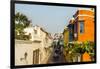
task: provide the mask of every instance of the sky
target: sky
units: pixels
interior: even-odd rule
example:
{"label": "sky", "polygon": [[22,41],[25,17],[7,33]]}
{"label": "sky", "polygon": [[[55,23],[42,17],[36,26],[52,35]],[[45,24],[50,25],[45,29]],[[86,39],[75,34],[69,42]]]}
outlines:
{"label": "sky", "polygon": [[79,8],[75,7],[69,7],[55,6],[40,5],[34,5],[30,4],[32,5],[28,4],[15,4],[15,13],[19,12],[22,13],[28,17],[28,19],[32,21],[33,26],[36,25],[40,26],[41,27],[47,31],[47,32],[55,34],[53,33],[62,33],[64,29],[64,27],[68,25],[69,21],[73,16],[77,10]]}

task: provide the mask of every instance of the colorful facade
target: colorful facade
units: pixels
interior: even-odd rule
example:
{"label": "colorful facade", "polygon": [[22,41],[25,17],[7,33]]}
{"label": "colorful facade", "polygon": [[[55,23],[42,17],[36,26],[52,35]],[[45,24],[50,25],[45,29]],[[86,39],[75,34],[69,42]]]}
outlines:
{"label": "colorful facade", "polygon": [[64,42],[64,46],[66,46],[69,41],[69,31],[67,27],[66,27],[63,32],[63,36]]}
{"label": "colorful facade", "polygon": [[76,10],[78,11],[74,14],[73,18],[69,21],[69,23],[68,27],[70,32],[69,35],[69,41],[80,41],[78,42],[90,41],[94,42],[94,24],[95,26],[94,21],[94,11],[90,9],[89,10],[85,9],[79,9],[81,10]]}
{"label": "colorful facade", "polygon": [[[90,41],[94,42],[94,11],[90,10],[85,10],[81,9],[83,10],[79,10],[75,13],[74,18],[74,36],[76,41],[81,41],[82,42],[86,41]],[[75,36],[76,33],[76,38]]]}
{"label": "colorful facade", "polygon": [[69,25],[67,26],[69,30],[69,42],[72,42],[74,39],[74,18],[73,18],[69,21]]}

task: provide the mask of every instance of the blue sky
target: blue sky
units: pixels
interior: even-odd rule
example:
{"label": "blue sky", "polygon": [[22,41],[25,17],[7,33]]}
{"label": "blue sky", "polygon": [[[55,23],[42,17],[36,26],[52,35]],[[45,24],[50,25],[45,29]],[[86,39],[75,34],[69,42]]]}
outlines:
{"label": "blue sky", "polygon": [[67,7],[53,6],[40,5],[36,5],[22,4],[15,4],[15,13],[18,12],[20,12],[26,15],[29,19],[30,20],[32,20],[33,27],[35,25],[39,25],[40,26],[50,33],[59,33],[63,31],[64,27],[68,25],[69,21],[75,13],[76,12],[78,8],[76,7]]}

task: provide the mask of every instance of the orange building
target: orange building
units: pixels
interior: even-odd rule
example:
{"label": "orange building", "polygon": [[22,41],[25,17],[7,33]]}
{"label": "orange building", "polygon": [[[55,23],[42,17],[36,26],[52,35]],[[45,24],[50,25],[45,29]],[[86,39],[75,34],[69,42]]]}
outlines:
{"label": "orange building", "polygon": [[77,10],[77,11],[73,17],[74,17],[74,20],[71,20],[69,24],[73,24],[74,25],[73,28],[73,34],[74,32],[73,36],[75,37],[73,37],[75,41],[83,42],[86,41],[90,41],[94,42],[94,11],[90,9],[81,9]]}

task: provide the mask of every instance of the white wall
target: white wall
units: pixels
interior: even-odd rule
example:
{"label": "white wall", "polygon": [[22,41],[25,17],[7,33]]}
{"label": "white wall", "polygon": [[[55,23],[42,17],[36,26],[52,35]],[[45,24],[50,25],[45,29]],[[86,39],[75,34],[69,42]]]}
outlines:
{"label": "white wall", "polygon": [[[19,40],[21,41],[17,40],[15,42],[15,65],[32,65],[33,63],[33,51],[37,50],[35,49],[40,49],[41,47],[40,48],[41,44],[39,43],[38,43],[30,41],[25,41]],[[27,62],[26,64],[25,60],[20,61],[22,60],[19,59],[26,57],[24,55],[26,51],[27,55],[27,60],[26,58]],[[44,53],[43,51],[42,53]]]}
{"label": "white wall", "polygon": [[[9,68],[10,64],[10,0],[1,0],[0,5],[0,69],[11,69]],[[97,5],[97,10],[98,8],[97,13],[98,13],[97,20],[97,24],[98,22],[97,27],[97,36],[98,34],[97,41],[98,39],[97,44],[97,56],[98,54],[97,59],[98,57],[97,61],[97,64],[93,64],[79,65],[62,66],[48,67],[44,67],[40,68],[42,67],[36,68],[33,69],[52,69],[50,68],[55,69],[81,69],[79,68],[84,69],[98,69],[100,68],[99,64],[100,66],[100,0],[33,0],[36,1],[40,1],[55,2],[69,3],[80,4],[84,4]]]}

